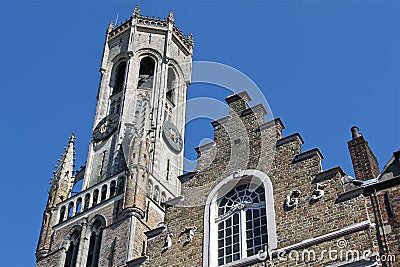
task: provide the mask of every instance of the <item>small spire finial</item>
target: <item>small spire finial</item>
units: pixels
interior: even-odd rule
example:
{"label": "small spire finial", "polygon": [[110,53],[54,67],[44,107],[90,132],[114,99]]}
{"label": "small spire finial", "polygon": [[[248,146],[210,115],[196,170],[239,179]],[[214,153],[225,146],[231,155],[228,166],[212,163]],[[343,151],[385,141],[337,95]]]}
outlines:
{"label": "small spire finial", "polygon": [[169,11],[168,19],[170,22],[174,22],[174,15],[172,10]]}
{"label": "small spire finial", "polygon": [[114,23],[110,22],[107,28],[107,33],[111,32],[113,28],[113,24]]}
{"label": "small spire finial", "polygon": [[134,9],[133,14],[134,17],[136,17],[140,16],[140,9],[138,4],[137,4]]}
{"label": "small spire finial", "polygon": [[193,36],[191,32],[189,35],[189,40],[192,41],[193,41]]}
{"label": "small spire finial", "polygon": [[70,142],[74,143],[76,139],[76,136],[74,132],[72,132],[71,136],[69,138],[69,142]]}

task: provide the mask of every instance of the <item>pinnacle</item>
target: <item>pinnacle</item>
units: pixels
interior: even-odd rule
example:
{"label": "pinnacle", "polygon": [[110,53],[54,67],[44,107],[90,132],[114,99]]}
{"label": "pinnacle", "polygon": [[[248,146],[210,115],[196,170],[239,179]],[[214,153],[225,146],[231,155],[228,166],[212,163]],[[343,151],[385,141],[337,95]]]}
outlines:
{"label": "pinnacle", "polygon": [[134,9],[133,14],[134,17],[136,17],[140,16],[140,9],[138,4],[137,4]]}

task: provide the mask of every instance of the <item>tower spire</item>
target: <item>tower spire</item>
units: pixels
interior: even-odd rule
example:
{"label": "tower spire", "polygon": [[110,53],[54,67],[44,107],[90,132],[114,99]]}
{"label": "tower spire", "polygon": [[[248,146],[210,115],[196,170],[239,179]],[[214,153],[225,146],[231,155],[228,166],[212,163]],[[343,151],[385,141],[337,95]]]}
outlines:
{"label": "tower spire", "polygon": [[51,191],[56,190],[58,194],[56,194],[57,197],[53,199],[53,204],[56,204],[68,198],[73,186],[73,181],[75,154],[75,139],[76,141],[75,133],[72,133],[68,140],[68,144],[66,148],[64,148],[65,152],[61,155],[61,159],[60,159],[55,171],[53,173],[54,175],[52,179],[51,186]]}
{"label": "tower spire", "polygon": [[74,144],[76,138],[73,132],[69,138],[67,147],[63,149],[66,151],[61,156],[61,158],[56,166],[56,170],[53,172],[53,176],[50,184],[51,184],[48,197],[48,201],[44,212],[40,236],[36,254],[37,260],[47,255],[49,250],[52,232],[52,224],[56,215],[57,208],[57,204],[68,198],[72,189],[74,182],[74,162],[75,148]]}

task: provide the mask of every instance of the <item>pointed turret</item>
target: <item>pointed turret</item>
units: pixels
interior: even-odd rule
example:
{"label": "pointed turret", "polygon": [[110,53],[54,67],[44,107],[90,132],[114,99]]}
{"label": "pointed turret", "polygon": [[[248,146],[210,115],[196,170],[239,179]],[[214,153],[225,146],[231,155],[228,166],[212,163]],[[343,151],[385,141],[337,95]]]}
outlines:
{"label": "pointed turret", "polygon": [[51,180],[48,200],[43,217],[42,227],[39,242],[36,253],[38,259],[46,256],[49,250],[50,243],[54,218],[57,210],[56,205],[69,197],[74,183],[74,166],[75,145],[74,147],[75,139],[75,134],[73,133],[69,138],[68,146],[64,148],[65,152],[62,154],[58,165],[56,165],[56,170],[52,173],[54,174]]}
{"label": "pointed turret", "polygon": [[137,4],[134,9],[133,13],[133,17],[134,17],[136,18],[140,16],[140,9],[138,4]]}

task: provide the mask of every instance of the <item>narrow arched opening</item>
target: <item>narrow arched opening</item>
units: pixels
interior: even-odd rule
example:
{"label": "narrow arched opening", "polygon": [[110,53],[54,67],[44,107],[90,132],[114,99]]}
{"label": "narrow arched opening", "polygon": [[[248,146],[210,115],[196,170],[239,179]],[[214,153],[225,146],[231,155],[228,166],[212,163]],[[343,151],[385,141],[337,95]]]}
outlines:
{"label": "narrow arched opening", "polygon": [[126,62],[124,61],[120,63],[119,63],[116,69],[114,85],[112,94],[115,94],[121,92],[123,89],[125,78],[126,66]]}
{"label": "narrow arched opening", "polygon": [[154,73],[155,67],[155,61],[150,57],[146,57],[141,60],[140,65],[139,71],[138,88],[145,88],[149,89],[153,88]]}

